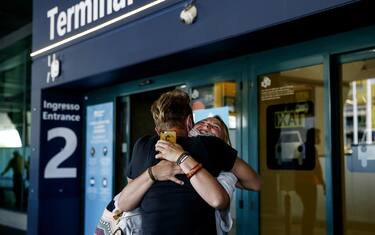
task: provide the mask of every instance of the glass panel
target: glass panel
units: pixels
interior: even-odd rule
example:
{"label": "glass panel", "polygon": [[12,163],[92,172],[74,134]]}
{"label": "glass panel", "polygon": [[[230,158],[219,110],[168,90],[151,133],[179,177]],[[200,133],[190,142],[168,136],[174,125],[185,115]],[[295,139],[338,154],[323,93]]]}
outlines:
{"label": "glass panel", "polygon": [[216,82],[213,84],[208,85],[199,87],[193,87],[191,95],[192,101],[192,106],[194,113],[194,118],[196,122],[208,116],[218,115],[221,116],[230,129],[236,128],[236,109],[235,111],[236,103],[235,101],[236,97],[236,82],[232,81],[224,81],[220,82]]}
{"label": "glass panel", "polygon": [[344,219],[345,233],[350,235],[359,234],[363,235],[368,234],[374,234],[375,228],[375,201],[373,200],[375,197],[375,141],[375,101],[375,59],[354,62],[341,65],[342,85],[342,90],[343,124],[344,160],[343,173],[344,171],[343,183],[343,187],[345,191],[344,209],[345,213]]}
{"label": "glass panel", "polygon": [[[191,93],[193,113],[194,117],[194,121],[197,122],[204,118],[219,115],[227,125],[229,129],[230,144],[234,147],[236,146],[236,91],[237,83],[233,81],[223,81],[217,82],[205,86],[197,87],[193,87]],[[229,233],[229,235],[236,234],[236,196],[235,194],[231,201],[231,213],[234,220],[233,227]]]}
{"label": "glass panel", "polygon": [[323,116],[324,104],[323,65],[317,65],[264,75],[259,77],[259,103],[260,173],[263,182],[260,194],[260,234],[301,234],[305,235],[314,234],[326,234],[326,216],[325,205],[326,201],[325,190],[325,175],[323,169],[325,169],[324,117]]}
{"label": "glass panel", "polygon": [[0,207],[25,211],[27,207],[28,185],[28,175],[30,152],[29,146],[30,140],[30,127],[31,123],[30,100],[30,76],[28,68],[30,64],[26,56],[29,51],[23,51],[4,61],[0,61],[0,174]]}

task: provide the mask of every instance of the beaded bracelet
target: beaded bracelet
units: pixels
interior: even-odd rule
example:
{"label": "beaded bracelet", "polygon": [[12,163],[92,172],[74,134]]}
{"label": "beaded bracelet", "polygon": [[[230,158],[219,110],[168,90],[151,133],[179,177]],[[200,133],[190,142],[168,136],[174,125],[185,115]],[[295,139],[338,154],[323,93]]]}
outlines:
{"label": "beaded bracelet", "polygon": [[148,171],[149,176],[153,182],[156,182],[157,180],[153,174],[151,167],[150,168],[149,166]]}
{"label": "beaded bracelet", "polygon": [[189,157],[189,153],[187,152],[184,152],[182,153],[181,154],[178,158],[177,157],[176,164],[179,165]]}
{"label": "beaded bracelet", "polygon": [[186,175],[188,179],[192,178],[195,174],[203,168],[203,165],[200,163],[198,164],[191,169]]}

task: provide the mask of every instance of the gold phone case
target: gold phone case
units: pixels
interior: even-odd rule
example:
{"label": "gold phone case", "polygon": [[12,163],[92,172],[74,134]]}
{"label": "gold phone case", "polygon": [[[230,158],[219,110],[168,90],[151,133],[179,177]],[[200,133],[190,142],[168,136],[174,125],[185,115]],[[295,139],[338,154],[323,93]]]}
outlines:
{"label": "gold phone case", "polygon": [[176,143],[176,132],[174,131],[162,131],[160,134],[160,138],[161,140],[165,140],[173,143]]}

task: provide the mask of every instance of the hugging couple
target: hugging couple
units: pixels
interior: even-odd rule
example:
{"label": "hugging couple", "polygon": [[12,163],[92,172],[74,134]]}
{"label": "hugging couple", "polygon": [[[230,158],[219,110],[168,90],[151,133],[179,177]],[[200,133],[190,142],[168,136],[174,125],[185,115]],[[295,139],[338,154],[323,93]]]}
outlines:
{"label": "hugging couple", "polygon": [[[107,207],[107,214],[117,219],[117,224],[122,223],[118,234],[124,234],[187,235],[195,234],[210,235],[223,234],[231,229],[233,223],[230,212],[230,201],[236,187],[249,190],[260,191],[260,179],[251,167],[237,156],[237,151],[230,146],[228,129],[220,117],[211,117],[203,120],[194,125],[190,103],[190,99],[187,93],[178,89],[165,93],[153,103],[151,110],[155,124],[156,135],[141,137],[136,143],[133,149],[132,159],[127,170],[128,184]],[[165,131],[172,131],[176,133],[178,143],[160,140],[159,135]],[[106,220],[102,218],[94,234],[105,234]],[[110,226],[106,229],[108,234],[116,234]]]}

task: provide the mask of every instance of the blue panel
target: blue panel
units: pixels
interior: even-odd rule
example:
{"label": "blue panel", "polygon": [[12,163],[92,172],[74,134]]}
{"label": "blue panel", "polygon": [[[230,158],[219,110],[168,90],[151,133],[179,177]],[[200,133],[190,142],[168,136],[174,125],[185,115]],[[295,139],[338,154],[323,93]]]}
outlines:
{"label": "blue panel", "polygon": [[63,94],[42,92],[41,129],[40,140],[43,150],[40,158],[39,181],[39,197],[43,198],[62,197],[80,197],[81,158],[81,146],[78,141],[81,140],[82,116],[82,104],[81,99],[71,96],[66,96]]}
{"label": "blue panel", "polygon": [[83,234],[80,232],[81,224],[81,216],[79,212],[80,210],[80,200],[77,200],[77,198],[68,198],[60,199],[54,198],[45,200],[39,205],[43,205],[39,209],[39,231],[35,234],[42,235],[56,235],[77,234]]}
{"label": "blue panel", "polygon": [[[373,149],[374,145],[360,145],[358,146],[352,146],[353,153],[349,156],[346,156],[348,170],[352,172],[364,172],[375,173],[375,156],[372,152],[368,151],[368,149]],[[367,149],[368,152],[366,152]]]}
{"label": "blue panel", "polygon": [[[41,98],[41,108],[40,117],[41,121],[40,136],[40,145],[39,168],[35,168],[35,163],[32,161],[32,174],[36,174],[35,170],[38,170],[39,180],[38,184],[35,183],[35,176],[32,175],[29,211],[30,234],[38,234],[42,235],[49,234],[80,234],[80,224],[81,220],[80,216],[81,176],[81,146],[78,142],[82,139],[81,135],[82,123],[81,119],[82,115],[82,99],[73,95],[67,96],[63,93],[44,91]],[[35,187],[39,192],[37,200],[33,192]],[[37,220],[38,228],[34,227]]]}
{"label": "blue panel", "polygon": [[[62,61],[62,81],[67,82],[124,67],[212,43],[224,39],[241,35],[281,23],[347,3],[352,2],[348,0],[316,1],[302,1],[295,0],[281,1],[277,0],[255,1],[242,0],[234,1],[224,1],[207,0],[197,1],[198,13],[198,21],[192,25],[185,25],[180,22],[179,15],[184,5],[185,1],[170,5],[170,0],[166,2],[169,6],[160,10],[156,13],[145,16],[107,32],[98,34],[93,38],[88,35],[81,43],[74,43],[65,49],[57,51],[57,55]],[[49,36],[48,18],[45,11],[54,5],[44,1],[34,1],[34,21],[33,46],[34,50],[45,46]],[[43,75],[48,70],[46,61],[37,61],[36,66],[41,66]],[[65,8],[73,4],[73,1],[69,1]]]}
{"label": "blue panel", "polygon": [[[33,12],[35,17],[33,19],[34,32],[37,31],[41,33],[33,33],[33,41],[39,43],[34,45],[34,50],[35,50],[70,37],[79,33],[85,31],[122,15],[138,9],[141,7],[149,5],[159,1],[151,0],[122,0],[118,1],[100,0],[76,1],[78,0],[67,0],[63,1],[39,1],[39,3],[34,3],[34,7]],[[99,31],[100,32],[104,32],[112,29],[122,24],[127,24],[155,11],[157,11],[181,0],[171,0],[167,1],[164,1],[134,15]],[[115,2],[123,3],[116,8],[113,3]],[[63,25],[58,33],[57,25],[59,22],[62,26]],[[65,21],[59,15],[64,14]],[[66,23],[61,24],[62,20]],[[91,12],[87,10],[91,8]],[[82,19],[82,11],[84,13]],[[61,29],[65,30],[62,33]],[[91,33],[89,37],[93,35]],[[86,40],[88,37],[84,37]]]}
{"label": "blue panel", "polygon": [[113,178],[113,103],[111,102],[86,107],[87,108],[86,137],[86,166],[85,189],[85,234],[90,235],[94,234],[95,228],[98,221],[103,212],[103,210],[112,198],[113,184],[112,186]]}

